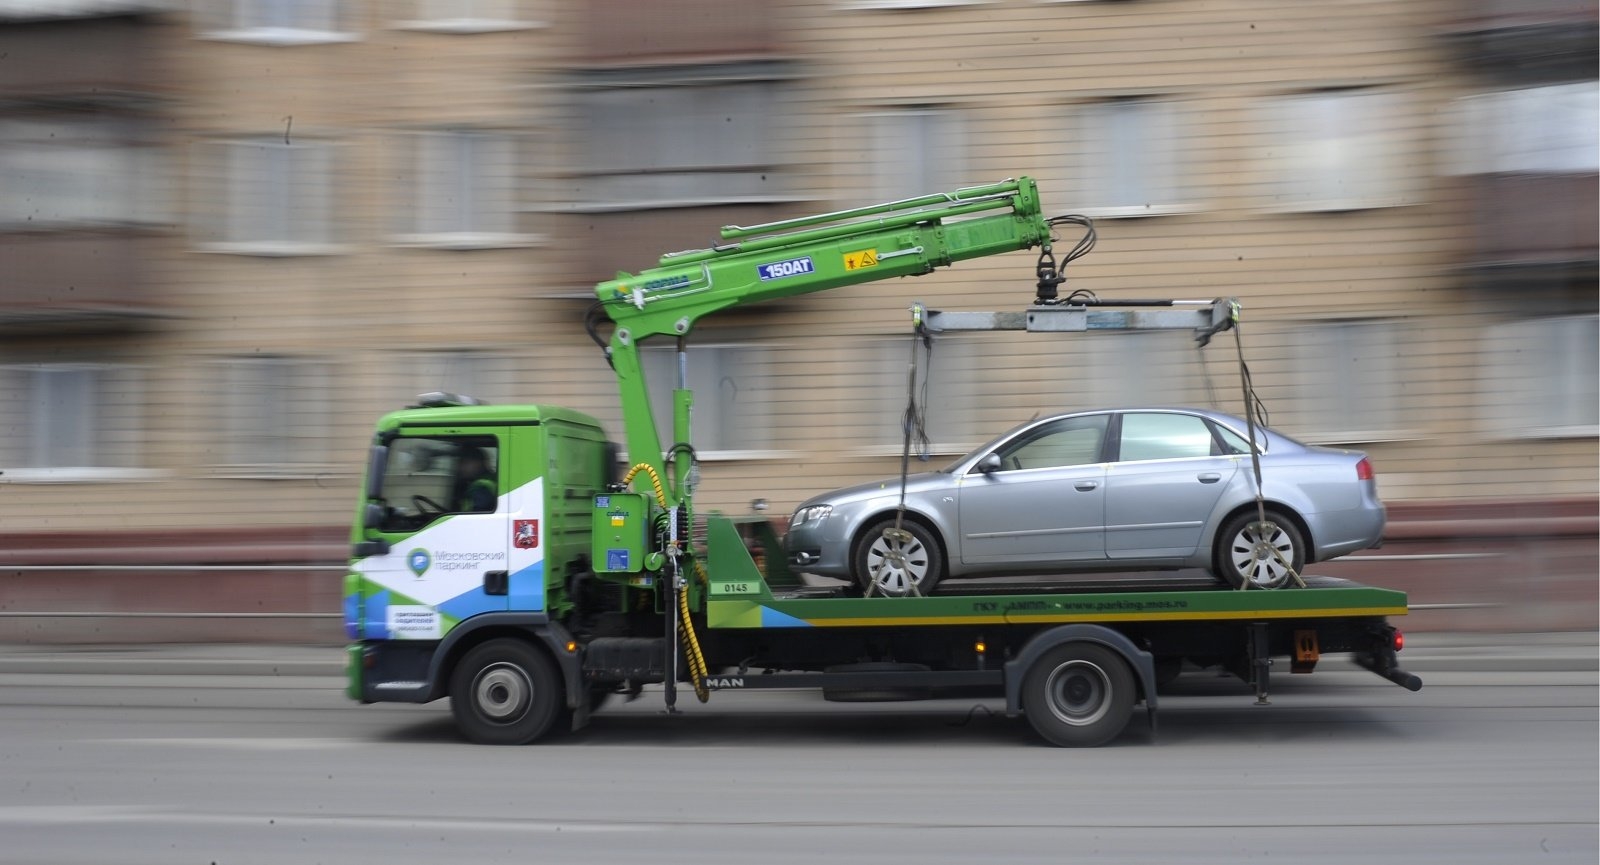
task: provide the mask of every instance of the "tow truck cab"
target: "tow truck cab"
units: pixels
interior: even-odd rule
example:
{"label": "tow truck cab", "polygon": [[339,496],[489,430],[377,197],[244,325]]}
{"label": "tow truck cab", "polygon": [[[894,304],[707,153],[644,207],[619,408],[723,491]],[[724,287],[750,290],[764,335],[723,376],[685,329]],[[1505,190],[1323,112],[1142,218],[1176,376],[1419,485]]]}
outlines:
{"label": "tow truck cab", "polygon": [[[385,415],[377,425],[361,504],[353,522],[351,560],[344,587],[344,625],[351,640],[385,641],[397,650],[388,654],[388,673],[369,677],[390,699],[431,699],[427,664],[435,649],[465,622],[496,621],[511,613],[536,621],[559,619],[572,609],[567,575],[588,569],[592,502],[613,477],[617,451],[592,416],[549,405],[486,405],[468,397],[434,392],[420,397],[416,405]],[[350,695],[370,702],[373,694]]]}

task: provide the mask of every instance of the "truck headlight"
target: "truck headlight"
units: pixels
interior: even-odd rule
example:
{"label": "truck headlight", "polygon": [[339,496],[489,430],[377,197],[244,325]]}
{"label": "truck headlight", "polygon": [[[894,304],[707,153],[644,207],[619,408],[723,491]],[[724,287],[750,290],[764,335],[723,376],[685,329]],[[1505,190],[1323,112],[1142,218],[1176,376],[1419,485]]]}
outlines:
{"label": "truck headlight", "polygon": [[805,507],[798,510],[793,514],[790,523],[791,528],[797,526],[824,518],[830,514],[833,506],[824,504]]}

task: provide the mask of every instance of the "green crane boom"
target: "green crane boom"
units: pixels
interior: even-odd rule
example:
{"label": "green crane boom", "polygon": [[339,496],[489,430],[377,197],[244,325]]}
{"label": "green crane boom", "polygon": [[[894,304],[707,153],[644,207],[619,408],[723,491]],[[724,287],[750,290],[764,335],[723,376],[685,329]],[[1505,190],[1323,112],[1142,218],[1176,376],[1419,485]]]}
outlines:
{"label": "green crane boom", "polygon": [[[728,308],[902,276],[919,276],[958,261],[1036,247],[1050,252],[1050,225],[1043,216],[1036,183],[1029,177],[1000,183],[749,227],[725,226],[720,233],[726,244],[662,256],[660,266],[600,283],[595,290],[601,307],[615,324],[607,352],[619,385],[624,421],[624,435],[631,460],[664,472],[664,450],[653,415],[638,351],[640,343],[657,336],[687,337],[701,317]],[[692,396],[681,373],[674,394],[673,442],[689,443]],[[674,507],[687,498],[686,475],[690,457],[679,449],[674,459],[677,480],[669,494]]]}

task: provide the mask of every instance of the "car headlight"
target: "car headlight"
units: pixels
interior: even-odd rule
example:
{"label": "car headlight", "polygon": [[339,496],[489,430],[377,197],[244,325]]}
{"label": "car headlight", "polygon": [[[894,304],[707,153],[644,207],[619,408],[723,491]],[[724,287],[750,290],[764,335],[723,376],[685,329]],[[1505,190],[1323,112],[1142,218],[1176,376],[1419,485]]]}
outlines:
{"label": "car headlight", "polygon": [[824,504],[811,506],[798,509],[792,516],[790,523],[791,528],[827,517],[833,509],[831,505]]}

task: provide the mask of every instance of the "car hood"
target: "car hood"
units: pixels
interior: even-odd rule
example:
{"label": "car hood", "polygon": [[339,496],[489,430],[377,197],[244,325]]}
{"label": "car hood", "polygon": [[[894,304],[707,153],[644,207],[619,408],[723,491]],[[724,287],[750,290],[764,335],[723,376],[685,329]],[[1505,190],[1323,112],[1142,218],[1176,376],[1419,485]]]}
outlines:
{"label": "car hood", "polygon": [[[900,478],[894,477],[851,486],[817,495],[802,503],[801,507],[823,504],[838,505],[886,496],[898,497],[900,492]],[[954,482],[951,474],[935,471],[908,475],[906,482],[907,496],[929,489],[947,488]]]}

